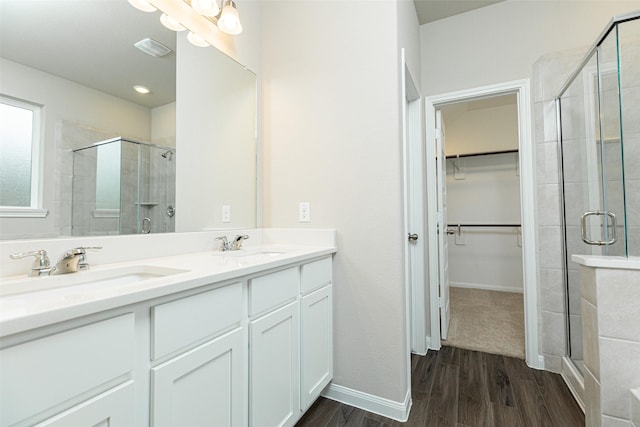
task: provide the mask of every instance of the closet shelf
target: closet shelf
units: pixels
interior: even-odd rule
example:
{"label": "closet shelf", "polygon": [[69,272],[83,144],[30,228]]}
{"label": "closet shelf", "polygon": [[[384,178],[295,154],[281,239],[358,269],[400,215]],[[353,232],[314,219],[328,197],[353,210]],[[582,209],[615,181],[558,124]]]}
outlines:
{"label": "closet shelf", "polygon": [[509,150],[505,150],[493,151],[474,153],[471,153],[451,155],[447,155],[445,159],[451,159],[469,157],[473,157],[490,155],[503,154],[514,153],[518,153],[519,149],[513,149]]}
{"label": "closet shelf", "polygon": [[521,224],[482,224],[460,223],[457,223],[453,224],[449,224],[446,226],[451,227],[479,227],[483,228],[502,227],[511,227],[509,228],[517,227],[521,227]]}

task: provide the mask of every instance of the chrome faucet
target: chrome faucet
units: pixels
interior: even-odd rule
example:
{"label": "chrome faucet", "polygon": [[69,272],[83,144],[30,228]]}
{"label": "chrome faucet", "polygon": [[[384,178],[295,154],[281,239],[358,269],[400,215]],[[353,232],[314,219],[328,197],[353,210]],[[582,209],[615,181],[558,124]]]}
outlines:
{"label": "chrome faucet", "polygon": [[240,250],[244,241],[250,237],[247,235],[236,235],[236,237],[230,242],[226,236],[221,236],[216,238],[216,240],[220,241],[220,251],[226,252],[227,251],[231,251]]}
{"label": "chrome faucet", "polygon": [[236,235],[232,242],[232,250],[240,250],[244,241],[244,240],[249,239],[249,235]]}
{"label": "chrome faucet", "polygon": [[18,259],[23,258],[29,256],[34,256],[35,259],[28,273],[29,277],[34,277],[50,275],[54,271],[56,270],[56,267],[51,267],[49,258],[46,251],[43,249],[39,250],[13,254],[9,255],[11,259]]}
{"label": "chrome faucet", "polygon": [[54,274],[61,274],[74,273],[80,271],[89,269],[89,264],[86,259],[86,250],[98,250],[103,248],[100,245],[95,247],[79,247],[71,249],[65,252],[61,259],[60,259],[56,265]]}

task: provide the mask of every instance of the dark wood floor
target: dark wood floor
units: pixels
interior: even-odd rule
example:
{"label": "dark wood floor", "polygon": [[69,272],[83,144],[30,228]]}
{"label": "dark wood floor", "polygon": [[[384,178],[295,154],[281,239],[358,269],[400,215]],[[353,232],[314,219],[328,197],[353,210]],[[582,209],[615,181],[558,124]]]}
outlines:
{"label": "dark wood floor", "polygon": [[528,368],[523,360],[450,347],[443,347],[440,351],[429,351],[426,356],[412,356],[412,395],[413,403],[409,420],[403,423],[323,398],[319,399],[298,423],[296,427],[309,426],[317,427],[328,426],[390,426],[412,426],[463,427],[467,426],[526,427],[543,426],[562,427],[585,426],[583,414],[560,376],[549,372]]}

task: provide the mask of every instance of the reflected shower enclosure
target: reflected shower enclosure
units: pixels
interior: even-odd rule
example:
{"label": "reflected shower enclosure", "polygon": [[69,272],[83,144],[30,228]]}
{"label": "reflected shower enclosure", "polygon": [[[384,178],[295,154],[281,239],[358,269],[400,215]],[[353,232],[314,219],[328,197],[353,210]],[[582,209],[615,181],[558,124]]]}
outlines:
{"label": "reflected shower enclosure", "polygon": [[571,260],[573,254],[631,257],[640,256],[640,154],[640,122],[638,115],[640,104],[640,16],[630,16],[613,23],[572,76],[556,101],[559,113],[561,142],[560,149],[564,219],[565,279],[567,295],[568,347],[569,356],[579,371],[583,371],[581,280],[578,264]]}
{"label": "reflected shower enclosure", "polygon": [[175,148],[166,147],[125,139],[119,137],[90,145],[73,151],[72,235],[77,236],[134,234],[171,232],[175,230]]}

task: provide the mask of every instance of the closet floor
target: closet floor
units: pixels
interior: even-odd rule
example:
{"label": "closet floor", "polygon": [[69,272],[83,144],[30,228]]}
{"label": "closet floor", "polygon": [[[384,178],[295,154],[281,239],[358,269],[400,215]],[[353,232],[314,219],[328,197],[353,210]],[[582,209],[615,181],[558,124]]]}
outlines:
{"label": "closet floor", "polygon": [[447,340],[443,341],[443,345],[525,359],[524,308],[523,293],[516,293],[484,290],[478,289],[450,287],[450,320]]}

